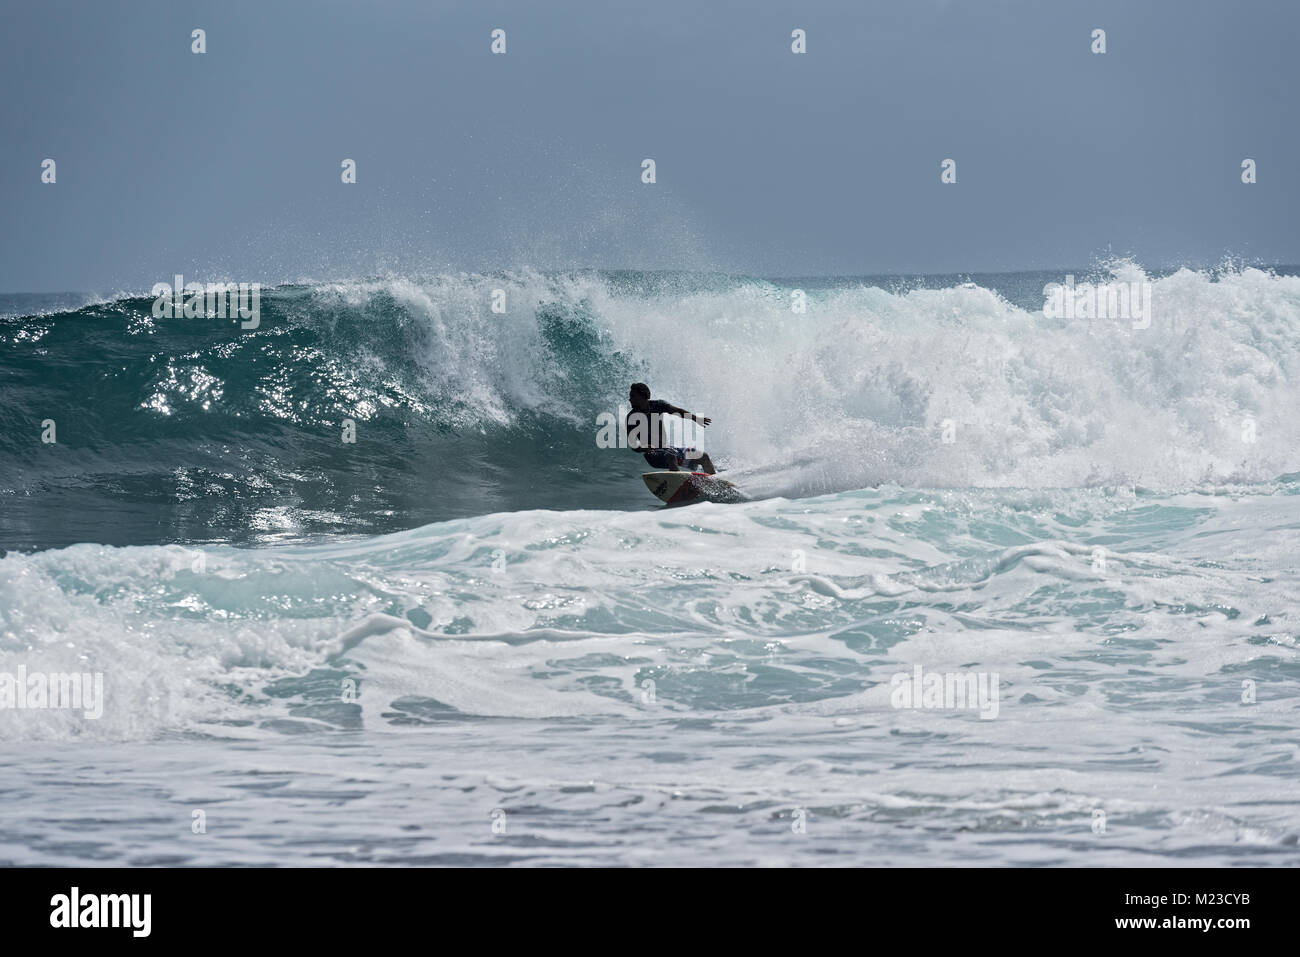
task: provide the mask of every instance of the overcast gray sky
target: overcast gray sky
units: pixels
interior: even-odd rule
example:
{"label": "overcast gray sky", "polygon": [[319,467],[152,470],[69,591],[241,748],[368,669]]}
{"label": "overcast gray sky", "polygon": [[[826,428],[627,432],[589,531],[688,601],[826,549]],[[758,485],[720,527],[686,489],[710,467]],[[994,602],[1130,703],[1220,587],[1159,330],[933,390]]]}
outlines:
{"label": "overcast gray sky", "polygon": [[[1287,0],[961,0],[737,0],[733,2],[339,0],[50,0],[0,7],[0,291],[137,291],[169,277],[255,281],[530,266],[724,269],[771,276],[1016,270],[1087,264],[1108,254],[1132,255],[1147,265],[1300,261],[1296,38],[1300,33],[1300,4]],[[490,53],[490,31],[506,29],[507,54]],[[358,183],[340,183],[342,159],[357,160]],[[940,183],[942,159],[957,160],[957,184]],[[1240,162],[1257,161],[1258,184],[1242,185]],[[207,54],[190,53],[192,29],[206,29]],[[790,52],[792,29],[807,30],[807,54]],[[658,183],[641,184],[641,160],[656,160]],[[1090,53],[1092,29],[1106,29],[1107,53]],[[41,183],[41,161],[56,159],[57,183]]]}

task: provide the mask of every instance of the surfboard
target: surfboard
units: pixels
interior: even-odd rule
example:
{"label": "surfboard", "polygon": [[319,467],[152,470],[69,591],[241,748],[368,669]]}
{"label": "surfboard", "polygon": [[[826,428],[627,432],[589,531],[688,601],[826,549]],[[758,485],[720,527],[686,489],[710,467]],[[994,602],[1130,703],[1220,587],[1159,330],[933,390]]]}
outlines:
{"label": "surfboard", "polygon": [[648,489],[658,498],[670,505],[680,505],[697,501],[738,502],[742,497],[735,485],[728,480],[701,472],[684,471],[658,471],[643,473],[642,477]]}

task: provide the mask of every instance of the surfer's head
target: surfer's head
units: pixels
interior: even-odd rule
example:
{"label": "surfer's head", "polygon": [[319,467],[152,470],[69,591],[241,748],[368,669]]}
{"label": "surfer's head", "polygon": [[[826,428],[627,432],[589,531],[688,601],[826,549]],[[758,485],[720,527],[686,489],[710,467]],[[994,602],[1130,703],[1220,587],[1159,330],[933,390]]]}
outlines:
{"label": "surfer's head", "polygon": [[644,408],[649,402],[651,395],[649,387],[643,383],[638,382],[631,385],[629,391],[629,397],[632,407],[639,409]]}

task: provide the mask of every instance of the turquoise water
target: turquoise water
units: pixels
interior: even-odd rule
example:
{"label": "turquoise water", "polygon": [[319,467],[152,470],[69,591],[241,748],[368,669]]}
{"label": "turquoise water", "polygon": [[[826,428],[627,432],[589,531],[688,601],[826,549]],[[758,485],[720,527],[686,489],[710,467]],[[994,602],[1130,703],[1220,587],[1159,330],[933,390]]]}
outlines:
{"label": "turquoise water", "polygon": [[[5,415],[60,419],[58,445],[43,449],[19,428],[4,432],[0,671],[102,672],[107,696],[101,719],[57,709],[0,711],[1,860],[11,863],[1197,864],[1300,864],[1300,690],[1295,389],[1300,279],[1239,269],[1156,277],[1152,330],[1054,324],[1030,311],[1036,276],[1020,279],[1023,305],[990,285],[809,282],[813,318],[787,318],[789,284],[631,276],[513,276],[508,300],[552,297],[500,329],[477,295],[508,280],[470,276],[315,286],[277,292],[254,338],[229,329],[150,330],[137,299],[5,321]],[[629,374],[716,421],[704,437],[751,501],[665,510],[645,493],[634,453],[594,446],[594,416],[622,398]],[[976,677],[997,688],[983,706],[900,707],[896,682],[916,670]],[[431,495],[429,476],[457,449],[466,451],[457,490]],[[686,315],[702,323],[699,349],[661,334]],[[359,422],[356,447],[341,446],[333,429],[345,411]]]}

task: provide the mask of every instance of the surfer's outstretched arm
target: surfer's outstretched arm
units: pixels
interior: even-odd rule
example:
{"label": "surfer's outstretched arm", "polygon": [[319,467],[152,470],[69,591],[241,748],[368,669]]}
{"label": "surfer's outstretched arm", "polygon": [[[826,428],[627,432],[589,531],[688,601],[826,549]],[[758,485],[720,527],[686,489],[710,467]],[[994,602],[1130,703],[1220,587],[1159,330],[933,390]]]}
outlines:
{"label": "surfer's outstretched arm", "polygon": [[711,422],[711,418],[699,416],[682,408],[673,406],[663,410],[669,414],[679,415],[684,418],[692,420],[703,426],[708,426]]}

